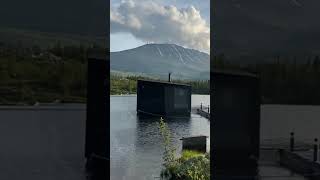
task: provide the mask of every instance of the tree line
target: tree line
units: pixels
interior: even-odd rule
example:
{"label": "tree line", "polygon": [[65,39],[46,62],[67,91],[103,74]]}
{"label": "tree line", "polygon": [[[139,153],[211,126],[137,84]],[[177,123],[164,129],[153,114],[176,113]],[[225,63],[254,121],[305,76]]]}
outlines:
{"label": "tree line", "polygon": [[260,78],[262,103],[269,104],[301,104],[320,105],[320,59],[318,55],[306,56],[303,58],[291,57],[283,56],[285,57],[278,56],[274,57],[273,60],[261,62],[244,64],[244,63],[233,63],[222,55],[218,55],[213,58],[212,68],[222,69],[241,70],[258,74]]}
{"label": "tree line", "polygon": [[1,95],[0,100],[0,104],[33,104],[36,102],[52,102],[58,100],[64,102],[86,102],[87,70],[87,58],[86,54],[91,47],[86,47],[81,45],[77,46],[64,46],[57,42],[54,46],[45,48],[35,45],[31,47],[24,47],[18,44],[10,44],[0,43],[0,91]]}
{"label": "tree line", "polygon": [[[152,78],[143,76],[133,76],[135,75],[128,76],[124,76],[112,74],[110,78],[110,94],[112,95],[127,94],[136,94],[137,88],[136,90],[137,80],[141,79],[144,80],[157,80],[161,81],[161,79]],[[193,94],[209,94],[210,92],[210,82],[206,80],[171,80],[173,81],[171,82],[191,85]]]}

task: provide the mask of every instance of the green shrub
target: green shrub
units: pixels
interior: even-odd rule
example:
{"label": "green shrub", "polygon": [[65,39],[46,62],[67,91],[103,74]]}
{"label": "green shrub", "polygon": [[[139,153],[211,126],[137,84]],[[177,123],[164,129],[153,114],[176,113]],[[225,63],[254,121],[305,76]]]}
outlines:
{"label": "green shrub", "polygon": [[188,159],[184,159],[184,160],[177,164],[177,168],[174,170],[177,172],[173,172],[176,174],[178,180],[209,180],[210,178],[210,159],[206,158],[206,156],[204,155],[197,155],[199,156],[195,156]]}
{"label": "green shrub", "polygon": [[161,172],[160,177],[164,180],[210,180],[210,157],[209,153],[205,154],[195,151],[183,151],[181,157],[177,158],[175,156],[175,149],[171,143],[171,134],[166,124],[161,117],[159,125],[161,134],[163,139],[164,151],[163,158],[164,164],[164,168]]}
{"label": "green shrub", "polygon": [[182,153],[181,157],[179,159],[180,161],[184,161],[194,157],[201,156],[203,156],[203,153],[196,151],[186,150],[185,149]]}
{"label": "green shrub", "polygon": [[159,125],[161,134],[163,141],[164,151],[163,156],[164,164],[163,164],[166,168],[170,168],[174,162],[175,160],[175,154],[176,150],[172,144],[171,143],[171,135],[170,130],[169,130],[167,125],[164,121],[161,117]]}

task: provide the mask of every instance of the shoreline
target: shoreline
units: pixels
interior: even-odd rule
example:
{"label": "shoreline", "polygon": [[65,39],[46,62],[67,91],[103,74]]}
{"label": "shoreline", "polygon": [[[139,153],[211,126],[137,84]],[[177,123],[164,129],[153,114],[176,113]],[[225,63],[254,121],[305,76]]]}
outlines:
{"label": "shoreline", "polygon": [[14,110],[12,111],[19,110],[53,110],[64,111],[62,110],[71,111],[81,111],[86,110],[86,104],[82,103],[58,103],[60,104],[56,104],[30,105],[0,105],[0,111],[3,110]]}
{"label": "shoreline", "polygon": [[[138,94],[115,94],[111,95],[110,93],[110,96],[117,97],[117,96],[121,97],[128,96],[135,96]],[[210,94],[190,94],[193,95],[199,95],[206,96],[210,96]]]}

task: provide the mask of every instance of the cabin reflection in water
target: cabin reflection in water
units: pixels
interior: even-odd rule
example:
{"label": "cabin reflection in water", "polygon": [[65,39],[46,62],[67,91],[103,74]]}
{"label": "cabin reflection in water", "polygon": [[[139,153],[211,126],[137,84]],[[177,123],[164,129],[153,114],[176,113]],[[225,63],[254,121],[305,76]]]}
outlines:
{"label": "cabin reflection in water", "polygon": [[213,163],[213,177],[218,180],[223,179],[254,179],[257,174],[259,154],[260,134],[260,97],[259,78],[255,74],[239,72],[223,71],[213,71],[211,74],[211,87],[212,91],[211,102],[213,102],[213,109],[211,119],[213,131],[212,135]]}
{"label": "cabin reflection in water", "polygon": [[187,85],[168,82],[156,81],[138,80],[137,85],[137,110],[138,114],[169,117],[184,116],[190,116],[191,110],[191,86]]}

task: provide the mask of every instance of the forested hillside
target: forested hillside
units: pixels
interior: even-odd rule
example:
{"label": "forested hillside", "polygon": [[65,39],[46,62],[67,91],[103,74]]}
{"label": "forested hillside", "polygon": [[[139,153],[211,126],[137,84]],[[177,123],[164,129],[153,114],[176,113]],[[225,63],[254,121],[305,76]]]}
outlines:
{"label": "forested hillside", "polygon": [[[111,75],[110,80],[110,94],[112,95],[127,94],[136,94],[136,89],[137,81],[138,79],[151,80],[161,80],[144,76],[129,76]],[[188,84],[192,86],[192,93],[195,94],[209,94],[210,92],[210,82],[207,80],[174,80],[171,82],[186,84]]]}
{"label": "forested hillside", "polygon": [[297,57],[274,57],[274,61],[251,64],[240,64],[230,63],[225,57],[220,55],[213,58],[212,69],[228,69],[243,70],[256,73],[261,77],[261,87],[262,101],[263,103],[284,104],[305,104],[320,105],[320,60],[319,56],[306,56],[302,59],[298,59]]}
{"label": "forested hillside", "polygon": [[88,48],[80,45],[78,46],[63,46],[59,43],[52,47],[44,48],[38,46],[34,46],[30,48],[24,48],[18,45],[0,43],[0,94],[1,92],[0,101],[1,104],[33,104],[36,102],[51,102],[55,101],[70,102],[85,102],[86,92],[86,80],[87,62],[86,55]]}

